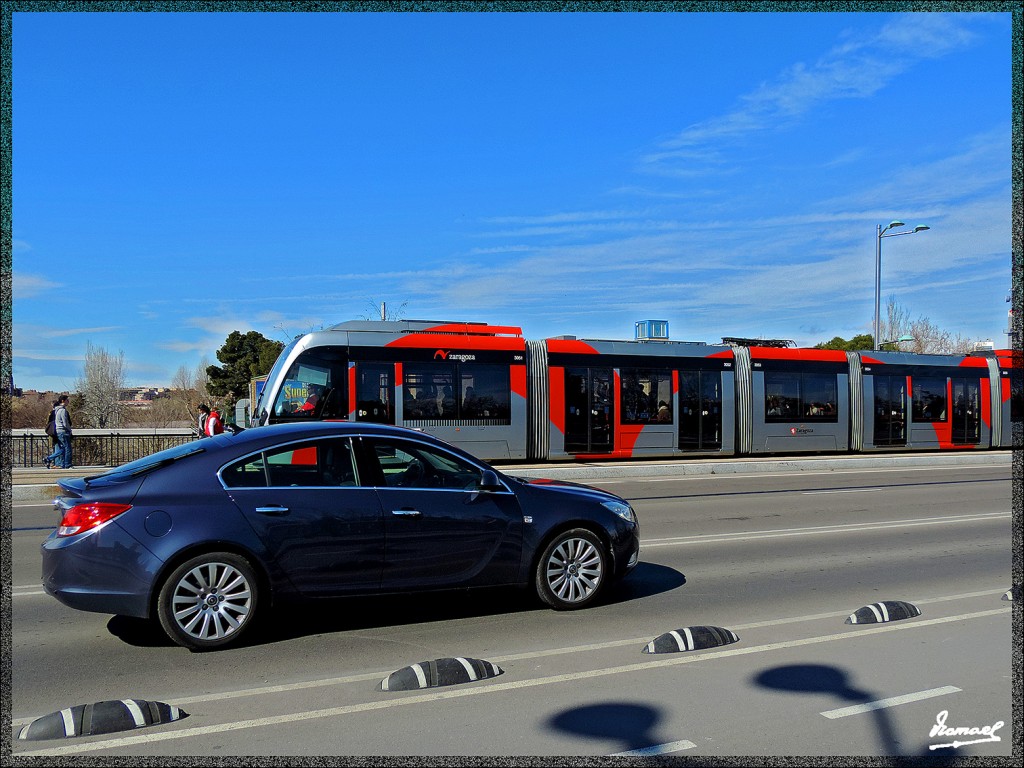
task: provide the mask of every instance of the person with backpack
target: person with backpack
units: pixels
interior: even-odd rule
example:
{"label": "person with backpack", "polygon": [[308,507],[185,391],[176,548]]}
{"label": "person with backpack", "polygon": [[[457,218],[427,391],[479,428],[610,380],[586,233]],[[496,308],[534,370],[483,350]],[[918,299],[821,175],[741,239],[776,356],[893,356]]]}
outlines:
{"label": "person with backpack", "polygon": [[47,468],[51,468],[51,464],[60,468],[72,468],[72,439],[73,435],[70,417],[68,413],[67,406],[69,399],[68,395],[61,395],[56,402],[53,412],[53,420],[55,436],[57,444],[52,453],[46,457]]}

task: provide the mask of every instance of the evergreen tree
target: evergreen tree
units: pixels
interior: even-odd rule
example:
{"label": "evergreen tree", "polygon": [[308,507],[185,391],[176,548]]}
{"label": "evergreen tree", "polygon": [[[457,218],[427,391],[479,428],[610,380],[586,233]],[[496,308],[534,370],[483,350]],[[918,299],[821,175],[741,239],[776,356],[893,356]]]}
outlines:
{"label": "evergreen tree", "polygon": [[235,401],[248,395],[250,382],[254,378],[268,373],[272,367],[284,345],[280,342],[268,339],[256,331],[250,331],[244,334],[238,331],[232,331],[216,355],[222,366],[211,365],[206,368],[206,373],[209,378],[206,388],[210,394],[225,399],[225,409],[233,409]]}

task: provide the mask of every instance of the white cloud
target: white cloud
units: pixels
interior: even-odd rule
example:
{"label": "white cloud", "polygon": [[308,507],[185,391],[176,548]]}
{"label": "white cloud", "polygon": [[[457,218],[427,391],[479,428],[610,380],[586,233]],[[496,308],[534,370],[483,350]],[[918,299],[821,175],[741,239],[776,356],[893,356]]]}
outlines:
{"label": "white cloud", "polygon": [[914,13],[900,16],[889,22],[873,37],[837,45],[814,63],[796,62],[770,82],[740,97],[736,110],[691,125],[641,158],[643,170],[654,173],[695,176],[709,172],[722,173],[722,144],[741,140],[753,134],[777,130],[798,120],[827,101],[863,98],[873,95],[920,61],[943,56],[972,43],[975,36],[965,27],[971,17],[960,14]]}
{"label": "white cloud", "polygon": [[12,272],[12,297],[14,301],[29,299],[63,287],[62,283],[55,282],[44,276],[29,274],[18,272]]}

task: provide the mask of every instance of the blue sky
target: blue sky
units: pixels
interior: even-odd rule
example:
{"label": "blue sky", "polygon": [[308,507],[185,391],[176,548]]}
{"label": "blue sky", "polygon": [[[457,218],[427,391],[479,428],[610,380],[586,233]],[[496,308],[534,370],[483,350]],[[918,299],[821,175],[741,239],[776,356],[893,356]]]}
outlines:
{"label": "blue sky", "polygon": [[371,303],[382,299],[409,319],[470,320],[521,326],[529,339],[566,334],[589,338],[631,338],[636,320],[666,319],[674,339],[719,342],[722,336],[786,338],[803,345],[872,331],[876,226],[897,219],[930,231],[882,241],[882,296],[954,333],[1004,346],[1011,275],[1011,14],[1010,13],[412,13],[13,13],[13,370],[17,387],[69,391],[80,376],[87,343],[125,356],[128,384],[167,386],[179,367],[211,361],[231,330],[255,330],[282,341],[304,331],[372,314]]}

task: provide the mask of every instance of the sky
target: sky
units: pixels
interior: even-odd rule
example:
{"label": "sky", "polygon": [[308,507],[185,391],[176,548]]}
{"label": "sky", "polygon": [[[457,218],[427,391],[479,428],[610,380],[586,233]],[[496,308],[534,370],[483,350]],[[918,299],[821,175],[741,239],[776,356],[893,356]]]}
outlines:
{"label": "sky", "polygon": [[12,362],[15,385],[25,389],[73,391],[89,345],[123,357],[127,385],[169,386],[178,370],[213,362],[230,331],[256,331],[279,341],[348,320],[372,318],[380,301],[405,318],[520,326],[527,338],[631,339],[637,320],[668,320],[672,339],[718,343],[723,336],[789,339],[802,346],[872,332],[877,226],[898,220],[930,230],[882,240],[881,304],[891,296],[909,314],[964,337],[1005,346],[1011,273],[1012,34],[1010,13],[13,13]]}

